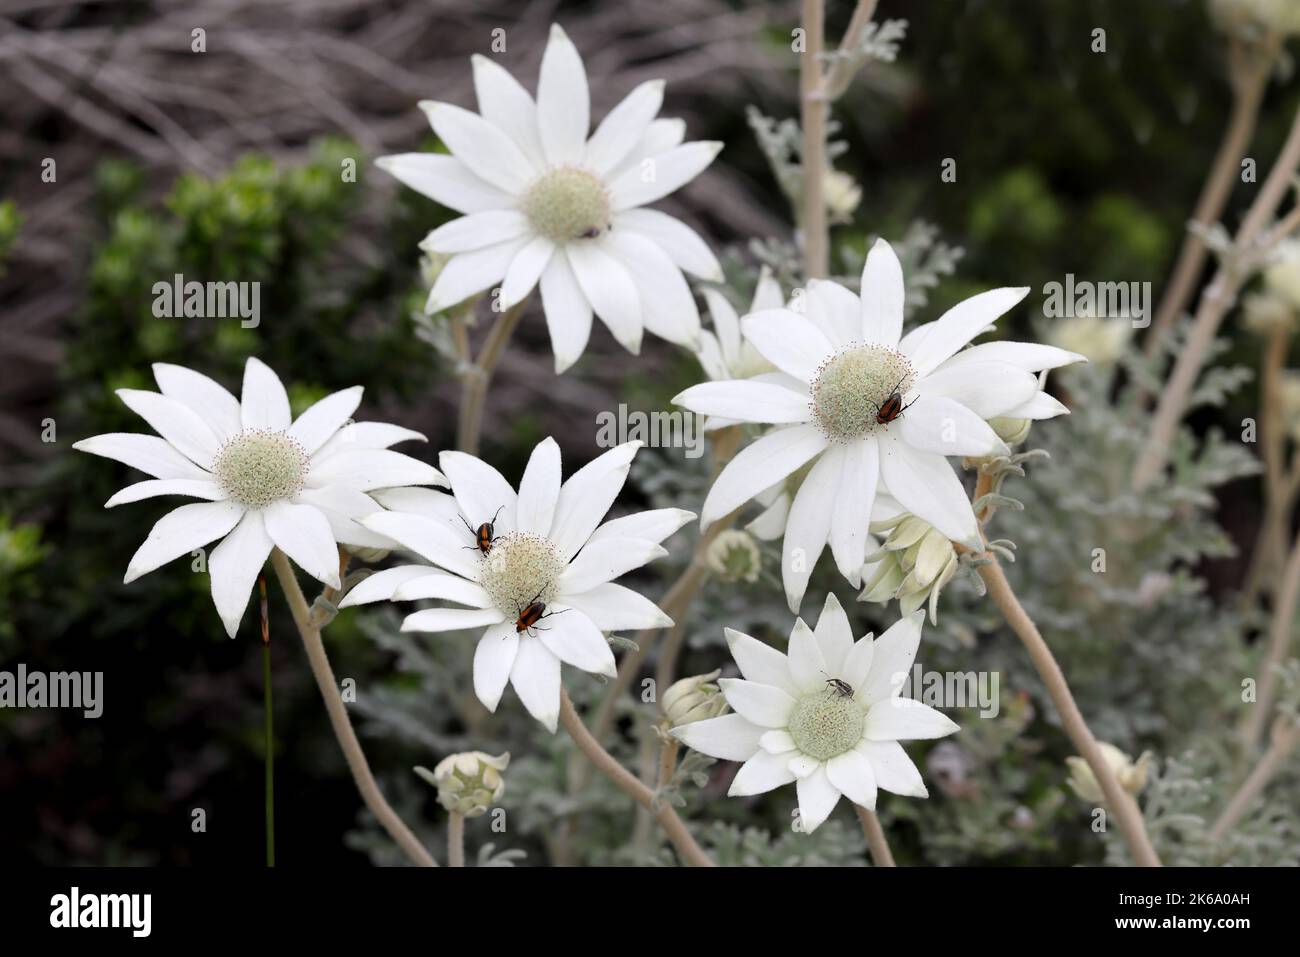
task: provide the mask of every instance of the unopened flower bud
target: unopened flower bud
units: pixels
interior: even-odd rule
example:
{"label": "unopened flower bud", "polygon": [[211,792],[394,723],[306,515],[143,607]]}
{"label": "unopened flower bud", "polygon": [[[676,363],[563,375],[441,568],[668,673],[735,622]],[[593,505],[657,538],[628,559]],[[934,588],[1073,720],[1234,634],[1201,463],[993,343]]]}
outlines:
{"label": "unopened flower bud", "polygon": [[916,516],[905,513],[890,520],[871,524],[871,532],[889,533],[880,550],[868,556],[864,568],[864,587],[857,599],[883,604],[896,597],[899,601],[901,614],[907,615],[928,604],[931,623],[937,623],[937,602],[940,591],[955,575],[960,563],[951,540]]}
{"label": "unopened flower bud", "polygon": [[1126,317],[1105,318],[1089,315],[1080,315],[1059,322],[1054,328],[1051,337],[1052,344],[1065,350],[1081,354],[1091,362],[1102,366],[1113,365],[1122,355],[1132,335],[1132,321]]}
{"label": "unopened flower bud", "polygon": [[1278,295],[1270,291],[1249,294],[1243,301],[1243,325],[1254,334],[1264,337],[1270,336],[1276,331],[1285,331],[1293,327],[1297,319],[1297,310]]}
{"label": "unopened flower bud", "polygon": [[476,750],[451,755],[439,762],[432,772],[423,767],[416,767],[415,771],[423,780],[437,788],[439,801],[448,812],[458,813],[467,818],[481,816],[504,794],[504,783],[501,772],[507,767],[510,757],[508,752],[495,757]]}
{"label": "unopened flower bud", "polygon": [[377,563],[383,561],[390,553],[390,549],[371,547],[348,546],[348,552],[360,561],[371,564]]}
{"label": "unopened flower bud", "polygon": [[1273,261],[1263,272],[1264,289],[1284,302],[1294,310],[1300,309],[1300,239],[1287,239],[1278,244]]}
{"label": "unopened flower bud", "polygon": [[861,188],[851,175],[838,170],[828,169],[823,179],[823,195],[826,207],[833,221],[840,222],[847,222],[859,206],[862,196]]}
{"label": "unopened flower bud", "polygon": [[756,582],[761,568],[761,557],[757,544],[751,535],[741,530],[730,529],[722,532],[711,542],[706,552],[706,563],[713,572],[726,582]]}
{"label": "unopened flower bud", "polygon": [[[1136,762],[1114,745],[1099,741],[1099,747],[1106,762],[1116,776],[1122,788],[1129,793],[1135,795],[1145,787],[1152,752],[1144,752]],[[1087,761],[1083,757],[1073,756],[1065,759],[1071,771],[1068,783],[1073,791],[1082,799],[1097,805],[1103,804],[1105,800],[1103,791]]]}
{"label": "unopened flower bud", "polygon": [[1012,447],[1019,445],[1025,441],[1029,434],[1033,421],[1029,419],[1018,419],[1003,417],[996,417],[989,420],[988,424],[1003,442]]}
{"label": "unopened flower bud", "polygon": [[706,674],[684,678],[672,684],[664,693],[660,704],[671,725],[675,727],[697,721],[720,716],[727,712],[728,706],[716,682],[721,670],[715,670]]}

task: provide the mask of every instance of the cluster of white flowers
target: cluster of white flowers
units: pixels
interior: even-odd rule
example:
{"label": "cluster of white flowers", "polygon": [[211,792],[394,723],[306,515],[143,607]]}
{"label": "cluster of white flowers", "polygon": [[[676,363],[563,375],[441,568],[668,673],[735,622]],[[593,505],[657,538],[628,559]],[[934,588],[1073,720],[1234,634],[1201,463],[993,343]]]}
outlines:
{"label": "cluster of white flowers", "polygon": [[[502,308],[518,306],[538,285],[558,374],[582,356],[595,315],[633,353],[645,330],[693,350],[710,381],[685,390],[674,401],[708,418],[707,427],[761,433],[724,467],[702,507],[704,529],[756,498],[766,509],[750,526],[759,539],[783,538],[782,577],[790,609],[797,614],[817,558],[828,545],[841,576],[875,600],[904,599],[904,617],[880,637],[854,639],[847,615],[831,593],[815,630],[797,620],[786,654],[740,632],[726,631],[742,679],[705,677],[672,687],[664,707],[683,743],[709,755],[744,762],[729,793],[748,796],[794,781],[805,831],[823,822],[841,796],[874,809],[878,789],[924,798],[927,789],[899,741],[951,734],[957,726],[935,710],[898,695],[920,642],[922,617],[956,567],[952,543],[981,548],[981,532],[966,490],[946,458],[1000,456],[1009,450],[989,420],[1037,421],[1067,410],[1043,390],[1043,372],[1083,358],[1061,348],[1017,342],[970,343],[1026,297],[1026,287],[980,293],[904,334],[904,272],[890,244],[878,240],[867,257],[858,294],[832,281],[811,281],[788,301],[770,273],[760,274],[750,310],[741,318],[718,288],[702,289],[713,327],[705,331],[686,274],[721,282],[718,260],[688,225],[646,207],[700,174],[720,150],[717,143],[685,143],[682,121],[657,118],[665,87],[651,80],[634,89],[590,134],[588,82],[579,53],[557,25],[545,50],[535,99],[500,66],[481,56],[472,61],[479,113],[444,103],[420,104],[449,153],[389,155],[378,164],[402,182],[463,215],[429,233],[422,247],[442,262],[426,307],[433,313],[497,287]],[[495,712],[508,683],[536,720],[554,732],[561,709],[561,663],[601,676],[617,673],[609,633],[672,625],[658,606],[614,580],[666,554],[661,543],[696,515],[680,509],[656,509],[605,521],[641,443],[615,447],[563,478],[559,445],[549,438],[537,445],[516,487],[487,462],[462,452],[441,452],[438,469],[389,448],[421,435],[396,426],[350,421],[363,396],[360,386],[336,392],[292,419],[286,390],[270,368],[249,358],[240,400],[200,373],[167,364],[154,367],[160,393],[121,390],[121,399],[158,433],[90,437],[75,447],[136,467],[151,477],[112,496],[109,506],[167,494],[202,499],[164,516],[128,564],[127,582],[221,537],[208,562],[215,605],[232,638],[267,555],[276,547],[329,589],[342,591],[340,549],[405,548],[424,560],[381,570],[346,590],[339,607],[382,601],[447,603],[406,616],[403,631],[442,632],[482,629],[473,656],[473,687],[481,703]],[[476,814],[500,793],[501,760],[477,753],[445,762],[430,776],[447,807]],[[715,542],[708,565],[732,581],[757,581],[760,551],[738,531]],[[871,570],[873,520],[886,523],[888,568]],[[852,181],[835,180],[836,211],[849,216],[861,195]]]}

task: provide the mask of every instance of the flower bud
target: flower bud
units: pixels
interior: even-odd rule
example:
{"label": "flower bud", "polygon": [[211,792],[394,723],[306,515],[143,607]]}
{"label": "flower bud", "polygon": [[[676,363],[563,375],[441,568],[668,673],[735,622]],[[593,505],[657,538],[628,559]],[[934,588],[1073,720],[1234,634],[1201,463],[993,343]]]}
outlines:
{"label": "flower bud", "polygon": [[988,420],[988,424],[1002,441],[1011,447],[1019,445],[1025,441],[1029,434],[1033,421],[1029,419],[1018,419],[1003,417],[997,417]]}
{"label": "flower bud", "polygon": [[1286,301],[1273,292],[1267,291],[1246,296],[1243,303],[1243,325],[1251,332],[1262,337],[1270,336],[1274,331],[1287,331],[1293,327],[1297,318],[1297,310]]}
{"label": "flower bud", "polygon": [[373,547],[348,546],[348,552],[360,561],[371,564],[377,563],[383,561],[390,553],[391,549]]}
{"label": "flower bud", "polygon": [[832,221],[843,223],[849,221],[860,203],[862,196],[861,188],[851,175],[838,170],[828,169],[823,178],[823,196],[826,207]]}
{"label": "flower bud", "polygon": [[889,532],[880,550],[868,556],[864,570],[864,587],[857,600],[884,603],[896,598],[900,601],[900,613],[907,615],[928,604],[931,623],[937,623],[937,602],[941,589],[954,577],[959,566],[959,560],[951,540],[916,516],[905,513],[890,520],[871,524],[871,531],[878,533]]}
{"label": "flower bud", "polygon": [[1056,325],[1050,338],[1053,344],[1065,350],[1082,354],[1092,363],[1104,366],[1113,365],[1122,355],[1132,335],[1132,321],[1125,317],[1104,318],[1090,315],[1080,315],[1062,321]]}
{"label": "flower bud", "polygon": [[706,565],[724,581],[753,583],[758,579],[761,567],[761,556],[757,545],[752,536],[744,531],[730,529],[722,532],[711,542],[706,552]]}
{"label": "flower bud", "polygon": [[[1105,742],[1099,742],[1099,747],[1107,764],[1115,774],[1122,788],[1134,796],[1145,787],[1151,755],[1149,751],[1142,754],[1136,763],[1125,753],[1113,745]],[[1080,798],[1100,806],[1105,800],[1101,787],[1087,761],[1083,757],[1073,756],[1066,759],[1071,772],[1067,783]]]}
{"label": "flower bud", "polygon": [[716,682],[721,670],[715,670],[706,674],[684,678],[674,683],[664,692],[660,705],[670,724],[674,727],[701,720],[720,716],[727,712],[728,706]]}
{"label": "flower bud", "polygon": [[1300,309],[1300,240],[1287,239],[1278,244],[1273,262],[1263,271],[1264,288],[1294,310]]}
{"label": "flower bud", "polygon": [[504,794],[504,783],[501,773],[507,767],[510,757],[508,752],[496,757],[477,751],[453,754],[443,759],[432,772],[423,767],[416,767],[415,771],[423,780],[437,788],[439,801],[449,813],[458,813],[467,818],[481,816]]}
{"label": "flower bud", "polygon": [[1209,0],[1212,18],[1221,30],[1241,35],[1248,39],[1261,39],[1256,34],[1260,31],[1289,35],[1300,34],[1300,6],[1292,0]]}

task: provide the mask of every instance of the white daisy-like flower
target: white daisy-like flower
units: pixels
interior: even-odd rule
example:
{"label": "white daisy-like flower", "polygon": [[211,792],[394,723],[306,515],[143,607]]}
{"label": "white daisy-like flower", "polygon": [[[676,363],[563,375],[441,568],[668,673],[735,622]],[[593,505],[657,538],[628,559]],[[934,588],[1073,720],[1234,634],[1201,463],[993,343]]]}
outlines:
{"label": "white daisy-like flower", "polygon": [[644,330],[693,349],[700,334],[699,314],[682,270],[716,282],[723,278],[718,262],[701,238],[678,219],[643,207],[677,190],[705,169],[721,149],[720,142],[684,142],[683,121],[657,118],[665,83],[657,79],[640,84],[590,133],[588,81],[580,54],[562,29],[554,25],[542,60],[536,100],[503,68],[483,55],[472,58],[479,114],[450,104],[427,101],[420,104],[450,155],[411,153],[379,158],[378,165],[406,185],[464,215],[431,232],[421,246],[428,252],[451,255],[430,293],[427,311],[438,311],[499,284],[502,307],[520,303],[538,283],[559,373],[579,358],[587,345],[594,312],[627,350],[638,352]]}
{"label": "white daisy-like flower", "polygon": [[560,449],[549,437],[535,448],[516,492],[495,468],[464,452],[443,452],[439,463],[453,486],[451,495],[424,489],[398,490],[384,500],[390,510],[365,517],[361,524],[413,551],[438,568],[417,564],[398,566],[366,578],[346,595],[340,607],[382,600],[440,599],[466,607],[426,609],[407,616],[403,631],[440,632],[483,627],[473,663],[474,689],[483,706],[494,712],[509,682],[531,715],[555,732],[559,710],[561,661],[588,672],[614,676],[616,663],[604,632],[671,626],[671,620],[652,602],[613,579],[667,554],[659,543],[696,516],[673,508],[645,511],[601,523],[623,486],[640,442],[629,442],[605,452],[561,483]]}
{"label": "white daisy-like flower", "polygon": [[671,733],[692,749],[719,759],[744,762],[729,787],[729,796],[757,795],[794,781],[796,785],[801,826],[809,834],[825,821],[842,796],[865,808],[875,810],[878,790],[921,798],[929,796],[919,772],[899,741],[944,737],[959,727],[936,709],[900,695],[918,649],[924,612],[917,612],[893,625],[877,641],[869,634],[854,642],[848,617],[833,594],[828,596],[815,630],[797,619],[786,655],[748,635],[727,628],[726,638],[743,678],[718,681],[734,714],[675,727]]}
{"label": "white daisy-like flower", "polygon": [[80,440],[73,448],[122,462],[153,477],[119,491],[107,501],[106,508],[168,494],[205,500],[180,506],[157,522],[129,563],[124,581],[128,583],[160,566],[220,538],[207,560],[214,603],[229,635],[234,637],[254,583],[272,548],[276,546],[314,578],[331,587],[340,588],[338,546],[393,547],[393,542],[357,524],[357,518],[380,509],[381,490],[410,485],[447,485],[435,468],[388,447],[423,435],[391,424],[349,420],[362,399],[362,386],[327,395],[292,421],[286,389],[273,371],[254,357],[247,359],[240,400],[211,378],[184,367],[160,363],[152,366],[160,393],[122,388],[116,394],[159,434],[112,433]]}
{"label": "white daisy-like flower", "polygon": [[830,280],[809,282],[800,314],[786,308],[763,310],[742,319],[744,336],[780,371],[754,379],[704,383],[683,391],[674,401],[694,412],[736,421],[779,426],[738,453],[720,474],[701,509],[704,528],[807,465],[808,470],[790,503],[784,531],[783,579],[790,608],[796,612],[817,558],[829,542],[837,566],[846,579],[858,587],[868,540],[867,529],[877,491],[887,491],[902,506],[956,541],[979,547],[978,524],[962,484],[945,457],[1004,454],[1008,449],[985,420],[996,417],[1046,417],[1066,410],[1042,390],[1034,371],[1078,361],[1081,357],[1048,345],[995,341],[962,350],[970,341],[1026,295],[1029,288],[997,288],[961,302],[938,319],[902,335],[904,284],[901,266],[890,245],[882,240],[875,244],[864,265],[861,297]]}

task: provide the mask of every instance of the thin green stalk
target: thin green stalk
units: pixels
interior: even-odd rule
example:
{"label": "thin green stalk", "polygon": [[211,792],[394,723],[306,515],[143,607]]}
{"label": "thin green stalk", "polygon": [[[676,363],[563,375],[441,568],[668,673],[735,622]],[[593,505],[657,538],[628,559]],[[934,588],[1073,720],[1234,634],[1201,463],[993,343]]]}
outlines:
{"label": "thin green stalk", "polygon": [[265,812],[266,867],[275,867],[274,806],[274,744],[273,721],[272,679],[269,639],[269,627],[268,604],[265,576],[261,575],[259,581],[262,622],[262,659],[263,665],[265,736],[264,754],[265,792],[264,798]]}

